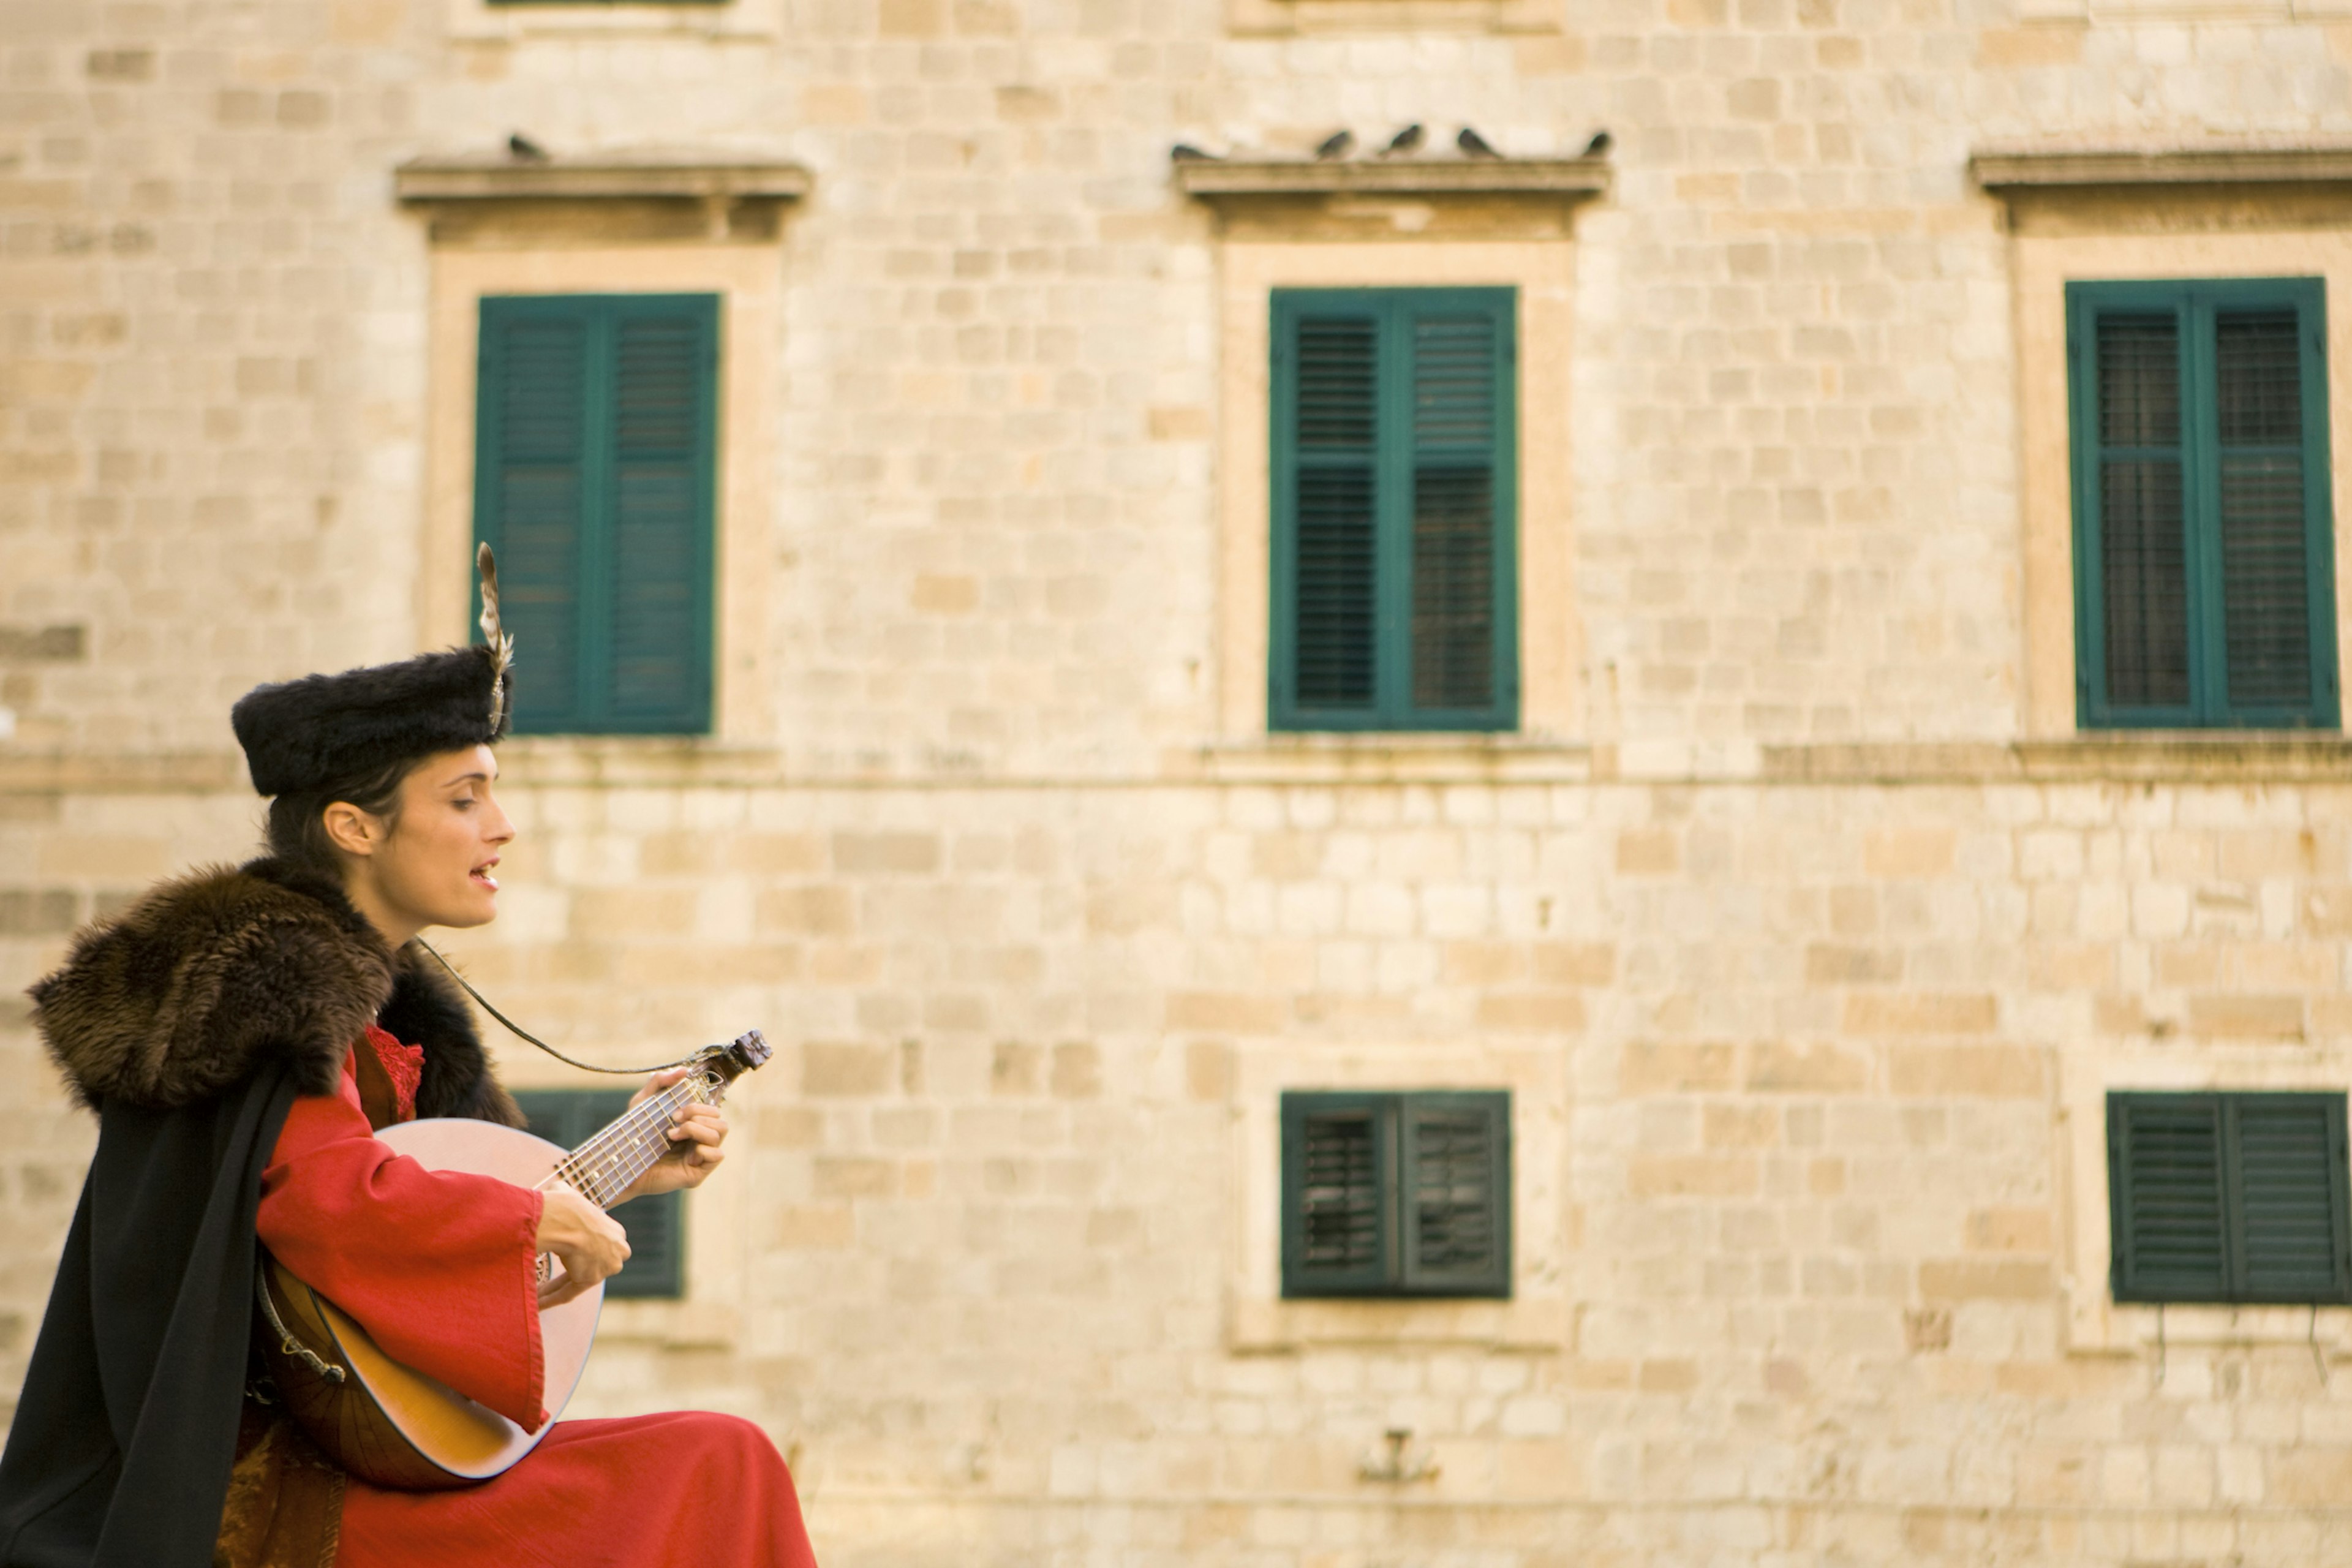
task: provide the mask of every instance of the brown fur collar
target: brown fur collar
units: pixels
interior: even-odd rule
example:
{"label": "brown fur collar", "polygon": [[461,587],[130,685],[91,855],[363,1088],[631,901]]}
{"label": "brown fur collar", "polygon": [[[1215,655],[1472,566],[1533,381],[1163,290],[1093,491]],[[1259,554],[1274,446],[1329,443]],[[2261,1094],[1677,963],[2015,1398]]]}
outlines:
{"label": "brown fur collar", "polygon": [[520,1125],[520,1114],[488,1073],[487,1058],[462,998],[413,948],[394,955],[331,879],[265,858],[237,868],[214,868],[163,884],[113,921],[87,929],[76,939],[65,967],[31,987],[35,1021],[78,1100],[96,1108],[110,1100],[168,1110],[208,1100],[270,1062],[284,1062],[301,1093],[332,1092],[345,1055],[372,1021],[426,1052],[418,1115],[467,1116]]}

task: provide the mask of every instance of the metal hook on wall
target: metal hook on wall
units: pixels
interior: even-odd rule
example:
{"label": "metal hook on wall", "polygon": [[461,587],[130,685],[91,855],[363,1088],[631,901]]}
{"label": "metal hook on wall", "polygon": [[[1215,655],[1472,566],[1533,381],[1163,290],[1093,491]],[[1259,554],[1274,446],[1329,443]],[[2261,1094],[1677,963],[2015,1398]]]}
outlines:
{"label": "metal hook on wall", "polygon": [[1360,1477],[1366,1480],[1392,1484],[1403,1484],[1434,1479],[1439,1473],[1439,1464],[1425,1451],[1409,1458],[1406,1451],[1413,1435],[1410,1427],[1391,1427],[1385,1431],[1386,1453],[1366,1457],[1360,1465]]}

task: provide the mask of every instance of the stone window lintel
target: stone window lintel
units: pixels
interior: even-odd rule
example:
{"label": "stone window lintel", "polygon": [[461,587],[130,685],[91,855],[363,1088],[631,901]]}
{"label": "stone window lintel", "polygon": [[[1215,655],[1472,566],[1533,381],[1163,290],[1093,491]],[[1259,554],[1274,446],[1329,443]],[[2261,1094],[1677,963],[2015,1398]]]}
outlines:
{"label": "stone window lintel", "polygon": [[2352,144],[2306,143],[2255,146],[2182,148],[1986,148],[1971,154],[1969,167],[1979,186],[2000,196],[2024,191],[2159,185],[2352,184]]}
{"label": "stone window lintel", "polygon": [[1355,160],[1236,158],[1176,162],[1176,184],[1186,194],[1213,204],[1256,198],[1350,195],[1380,195],[1426,200],[1464,196],[1549,202],[1579,200],[1603,195],[1611,188],[1612,171],[1605,154],[1551,159],[1519,158]]}
{"label": "stone window lintel", "polygon": [[773,157],[718,155],[698,152],[626,151],[519,159],[501,153],[418,157],[398,166],[394,173],[395,199],[428,218],[435,243],[509,242],[522,235],[538,243],[612,239],[769,242],[778,237],[780,213],[813,190],[814,175],[803,165]]}

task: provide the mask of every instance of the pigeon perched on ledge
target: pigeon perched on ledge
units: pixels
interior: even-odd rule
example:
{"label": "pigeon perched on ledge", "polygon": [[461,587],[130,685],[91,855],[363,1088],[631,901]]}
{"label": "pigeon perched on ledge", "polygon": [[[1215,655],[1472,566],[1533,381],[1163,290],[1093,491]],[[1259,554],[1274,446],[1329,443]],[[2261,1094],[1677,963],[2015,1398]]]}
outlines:
{"label": "pigeon perched on ledge", "polygon": [[519,132],[509,135],[507,145],[509,155],[517,161],[529,162],[547,162],[551,155],[545,149]]}
{"label": "pigeon perched on ledge", "polygon": [[1584,150],[1583,156],[1595,157],[1603,155],[1609,152],[1613,140],[1610,132],[1604,129],[1596,132],[1591,139]]}
{"label": "pigeon perched on ledge", "polygon": [[1474,129],[1465,124],[1457,135],[1456,145],[1465,155],[1475,158],[1496,158],[1503,155]]}
{"label": "pigeon perched on ledge", "polygon": [[1408,125],[1397,132],[1382,150],[1381,156],[1396,156],[1409,154],[1421,147],[1424,135],[1424,128],[1419,121]]}
{"label": "pigeon perched on ledge", "polygon": [[1189,143],[1180,142],[1172,146],[1170,153],[1171,161],[1181,163],[1194,162],[1223,161],[1222,155],[1213,154]]}
{"label": "pigeon perched on ledge", "polygon": [[1328,161],[1344,157],[1355,144],[1352,131],[1343,128],[1328,137],[1316,147],[1315,156],[1318,160]]}

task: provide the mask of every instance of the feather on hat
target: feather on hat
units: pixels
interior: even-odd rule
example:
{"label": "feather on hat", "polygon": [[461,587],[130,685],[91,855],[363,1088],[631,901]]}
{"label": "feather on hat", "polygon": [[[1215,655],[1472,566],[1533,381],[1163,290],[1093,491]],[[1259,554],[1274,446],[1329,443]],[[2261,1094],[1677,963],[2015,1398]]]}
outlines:
{"label": "feather on hat", "polygon": [[484,643],[421,655],[400,662],[259,686],[236,702],[230,718],[257,790],[264,795],[278,795],[317,789],[413,758],[495,742],[508,731],[511,721],[512,637],[499,627],[496,564],[489,545],[478,550]]}

